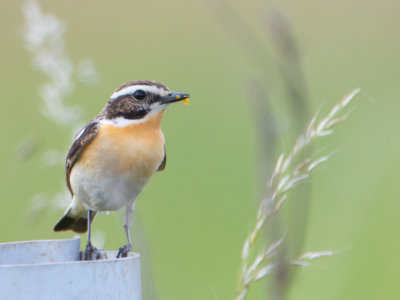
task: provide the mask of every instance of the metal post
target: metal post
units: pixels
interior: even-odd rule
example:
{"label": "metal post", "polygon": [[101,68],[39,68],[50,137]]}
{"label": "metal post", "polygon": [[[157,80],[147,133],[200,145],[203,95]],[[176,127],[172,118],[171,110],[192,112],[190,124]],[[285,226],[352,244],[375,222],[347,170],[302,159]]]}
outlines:
{"label": "metal post", "polygon": [[17,299],[64,300],[79,299],[114,300],[123,299],[142,300],[140,266],[140,256],[136,253],[131,253],[127,258],[115,259],[116,251],[101,251],[102,259],[93,261],[80,261],[80,241],[79,237],[74,239],[60,240],[47,240],[6,243],[0,244],[0,299]]}

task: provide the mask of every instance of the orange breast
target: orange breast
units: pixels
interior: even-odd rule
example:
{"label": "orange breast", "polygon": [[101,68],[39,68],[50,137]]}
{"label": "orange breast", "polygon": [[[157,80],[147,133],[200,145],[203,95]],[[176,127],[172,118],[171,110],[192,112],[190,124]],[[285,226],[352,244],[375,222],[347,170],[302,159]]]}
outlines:
{"label": "orange breast", "polygon": [[164,157],[164,137],[160,127],[163,110],[159,113],[149,117],[144,123],[132,124],[123,127],[119,127],[107,124],[102,124],[96,137],[86,148],[83,152],[81,158],[76,162],[82,167],[92,169],[97,169],[95,171],[119,174],[127,173],[131,173],[133,177],[142,177],[147,178],[156,172]]}

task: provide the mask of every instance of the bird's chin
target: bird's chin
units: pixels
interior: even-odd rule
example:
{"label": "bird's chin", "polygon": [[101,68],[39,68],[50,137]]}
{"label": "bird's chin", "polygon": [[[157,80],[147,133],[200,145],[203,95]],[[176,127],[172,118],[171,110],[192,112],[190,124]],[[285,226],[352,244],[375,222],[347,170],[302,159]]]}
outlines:
{"label": "bird's chin", "polygon": [[159,102],[152,104],[150,107],[151,110],[150,110],[153,114],[161,111],[166,109],[168,107],[170,103],[162,103]]}

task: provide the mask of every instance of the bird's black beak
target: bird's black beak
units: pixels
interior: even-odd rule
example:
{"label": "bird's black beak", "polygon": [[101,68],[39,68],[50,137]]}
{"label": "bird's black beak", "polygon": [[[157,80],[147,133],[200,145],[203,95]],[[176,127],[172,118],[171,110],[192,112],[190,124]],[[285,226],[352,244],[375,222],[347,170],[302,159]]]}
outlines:
{"label": "bird's black beak", "polygon": [[[182,101],[189,98],[190,96],[190,95],[186,93],[172,92],[171,92],[167,94],[167,95],[160,98],[159,99],[160,103],[163,104],[168,104],[180,101]],[[188,101],[187,99],[185,102]]]}

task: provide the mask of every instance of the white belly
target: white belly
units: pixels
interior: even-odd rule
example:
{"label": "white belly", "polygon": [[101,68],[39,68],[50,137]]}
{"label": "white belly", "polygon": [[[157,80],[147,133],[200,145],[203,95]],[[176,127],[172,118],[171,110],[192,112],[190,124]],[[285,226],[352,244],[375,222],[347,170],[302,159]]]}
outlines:
{"label": "white belly", "polygon": [[77,197],[84,205],[88,209],[96,211],[106,211],[117,210],[133,202],[147,182],[149,178],[143,178],[143,176],[136,176],[134,172],[118,175],[110,173],[104,170],[101,172],[94,172],[93,169],[85,169],[84,166],[76,165],[71,174],[71,185],[74,192]]}

